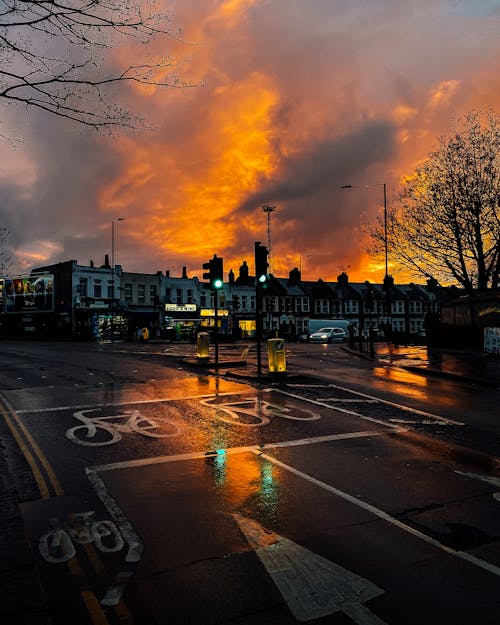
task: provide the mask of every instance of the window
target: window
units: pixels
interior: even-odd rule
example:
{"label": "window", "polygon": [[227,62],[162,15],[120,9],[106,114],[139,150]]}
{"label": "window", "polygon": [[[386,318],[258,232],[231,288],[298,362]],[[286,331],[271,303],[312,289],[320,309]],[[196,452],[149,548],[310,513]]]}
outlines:
{"label": "window", "polygon": [[393,330],[399,332],[403,332],[405,331],[405,327],[404,320],[392,320],[392,321],[391,325]]}
{"label": "window", "polygon": [[187,292],[187,302],[188,304],[192,304],[193,302],[193,291],[192,289],[188,289]]}
{"label": "window", "polygon": [[391,311],[395,314],[403,314],[404,312],[404,302],[402,301],[396,301],[392,303]]}
{"label": "window", "polygon": [[145,286],[144,284],[140,284],[138,285],[137,286],[137,298],[138,304],[145,304]]}
{"label": "window", "polygon": [[86,278],[80,278],[79,280],[79,284],[77,288],[77,292],[79,293],[81,297],[87,297],[88,291],[88,279]]}
{"label": "window", "polygon": [[132,303],[133,299],[133,288],[131,283],[126,283],[124,286],[124,297],[126,302],[128,303]]}
{"label": "window", "polygon": [[296,308],[297,312],[309,312],[309,301],[307,297],[299,297],[297,298],[296,299]]}
{"label": "window", "polygon": [[108,292],[107,296],[109,299],[113,299],[114,295],[113,290],[114,292],[114,288],[113,284],[108,284],[107,288],[107,292]]}
{"label": "window", "polygon": [[171,296],[172,298],[171,288],[167,287],[165,290],[165,293],[166,303],[171,303]]}
{"label": "window", "polygon": [[250,298],[250,310],[254,311],[255,309],[256,311],[256,299],[255,295],[252,295]]}
{"label": "window", "polygon": [[345,312],[348,313],[357,313],[358,311],[358,301],[356,300],[346,300],[345,303]]}
{"label": "window", "polygon": [[324,299],[320,299],[322,300],[317,300],[315,303],[315,312],[318,314],[329,314],[329,304],[328,300]]}
{"label": "window", "polygon": [[241,309],[246,310],[248,309],[248,296],[246,295],[242,295],[241,298]]}
{"label": "window", "polygon": [[101,298],[102,296],[102,287],[101,280],[95,280],[94,283],[94,297],[97,298]]}
{"label": "window", "polygon": [[182,289],[176,289],[176,302],[174,303],[181,304],[183,303],[183,294]]}
{"label": "window", "polygon": [[205,294],[200,294],[200,307],[205,308],[207,307],[207,295]]}
{"label": "window", "polygon": [[419,300],[412,300],[411,302],[410,300],[409,310],[410,314],[421,314],[422,312],[422,302]]}
{"label": "window", "polygon": [[150,303],[154,303],[155,302],[155,298],[157,293],[157,289],[156,285],[149,285],[149,299]]}

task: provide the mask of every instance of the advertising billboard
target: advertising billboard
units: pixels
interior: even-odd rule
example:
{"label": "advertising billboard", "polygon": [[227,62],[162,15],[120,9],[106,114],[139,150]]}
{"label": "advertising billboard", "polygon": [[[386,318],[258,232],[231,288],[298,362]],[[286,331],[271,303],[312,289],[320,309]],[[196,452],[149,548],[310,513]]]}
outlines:
{"label": "advertising billboard", "polygon": [[0,280],[0,310],[6,313],[49,312],[54,311],[54,296],[53,292],[54,278],[53,274],[44,274],[42,275],[37,275],[10,277],[5,277]]}

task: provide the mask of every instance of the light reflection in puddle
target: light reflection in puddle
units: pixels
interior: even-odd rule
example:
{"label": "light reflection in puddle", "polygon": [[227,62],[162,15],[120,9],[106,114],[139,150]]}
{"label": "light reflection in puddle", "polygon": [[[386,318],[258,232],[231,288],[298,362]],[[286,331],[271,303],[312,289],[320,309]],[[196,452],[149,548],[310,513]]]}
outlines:
{"label": "light reflection in puddle", "polygon": [[406,397],[410,397],[418,400],[427,401],[431,400],[434,396],[438,386],[443,387],[443,392],[440,396],[439,403],[443,406],[457,406],[459,403],[452,393],[447,392],[448,383],[443,380],[431,379],[426,376],[393,366],[386,367],[376,367],[372,370],[376,381],[378,380],[391,383],[391,391],[402,394]]}
{"label": "light reflection in puddle", "polygon": [[107,384],[100,390],[96,400],[105,403],[123,403],[129,401],[160,399],[181,399],[186,397],[203,395],[216,394],[220,392],[240,392],[248,387],[229,381],[220,382],[218,378],[201,375],[186,378],[150,380],[142,383],[132,382]]}
{"label": "light reflection in puddle", "polygon": [[280,509],[283,502],[283,493],[279,482],[280,474],[280,469],[271,463],[250,452],[244,453],[229,454],[223,449],[218,449],[213,455],[207,456],[205,463],[210,470],[217,492],[229,503],[231,508],[239,510],[253,510],[253,514],[257,513],[260,518],[271,523],[278,518]]}

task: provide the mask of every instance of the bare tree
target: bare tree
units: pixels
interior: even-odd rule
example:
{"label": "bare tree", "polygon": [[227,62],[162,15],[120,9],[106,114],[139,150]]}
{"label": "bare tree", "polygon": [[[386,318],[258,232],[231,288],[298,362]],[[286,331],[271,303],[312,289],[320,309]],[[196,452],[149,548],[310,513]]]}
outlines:
{"label": "bare tree", "polygon": [[135,127],[140,119],[114,103],[108,89],[113,85],[127,81],[167,87],[192,86],[181,81],[174,73],[178,62],[175,58],[167,57],[131,64],[114,71],[102,63],[103,52],[124,41],[145,44],[161,36],[180,40],[180,31],[168,28],[171,22],[169,14],[156,12],[154,5],[138,0],[0,0],[0,101],[21,103],[96,128],[110,128],[114,126]]}
{"label": "bare tree", "polygon": [[[500,133],[499,118],[491,112],[485,117],[476,112],[471,112],[462,121],[460,129],[452,136],[439,138],[437,149],[429,154],[427,159],[402,185],[398,204],[387,211],[387,239],[391,262],[418,275],[431,276],[441,281],[459,284],[467,293],[498,287],[500,283]],[[385,241],[383,225],[379,222],[371,233],[380,250]]]}

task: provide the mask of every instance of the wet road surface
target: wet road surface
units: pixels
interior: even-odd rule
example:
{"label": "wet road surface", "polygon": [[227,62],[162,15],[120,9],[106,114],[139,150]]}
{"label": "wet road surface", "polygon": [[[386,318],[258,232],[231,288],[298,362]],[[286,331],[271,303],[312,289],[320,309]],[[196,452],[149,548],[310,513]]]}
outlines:
{"label": "wet road surface", "polygon": [[12,363],[0,375],[0,390],[12,431],[16,432],[37,486],[26,487],[22,509],[54,623],[115,624],[294,623],[298,622],[392,624],[460,622],[497,623],[500,611],[496,590],[500,571],[500,478],[491,472],[473,470],[451,458],[413,444],[401,428],[411,422],[413,427],[454,430],[464,428],[460,414],[425,411],[410,398],[406,405],[373,395],[373,388],[347,388],[342,384],[254,386],[201,373],[195,375],[150,354],[112,353],[80,346],[67,350],[49,346],[23,348],[2,358]]}

